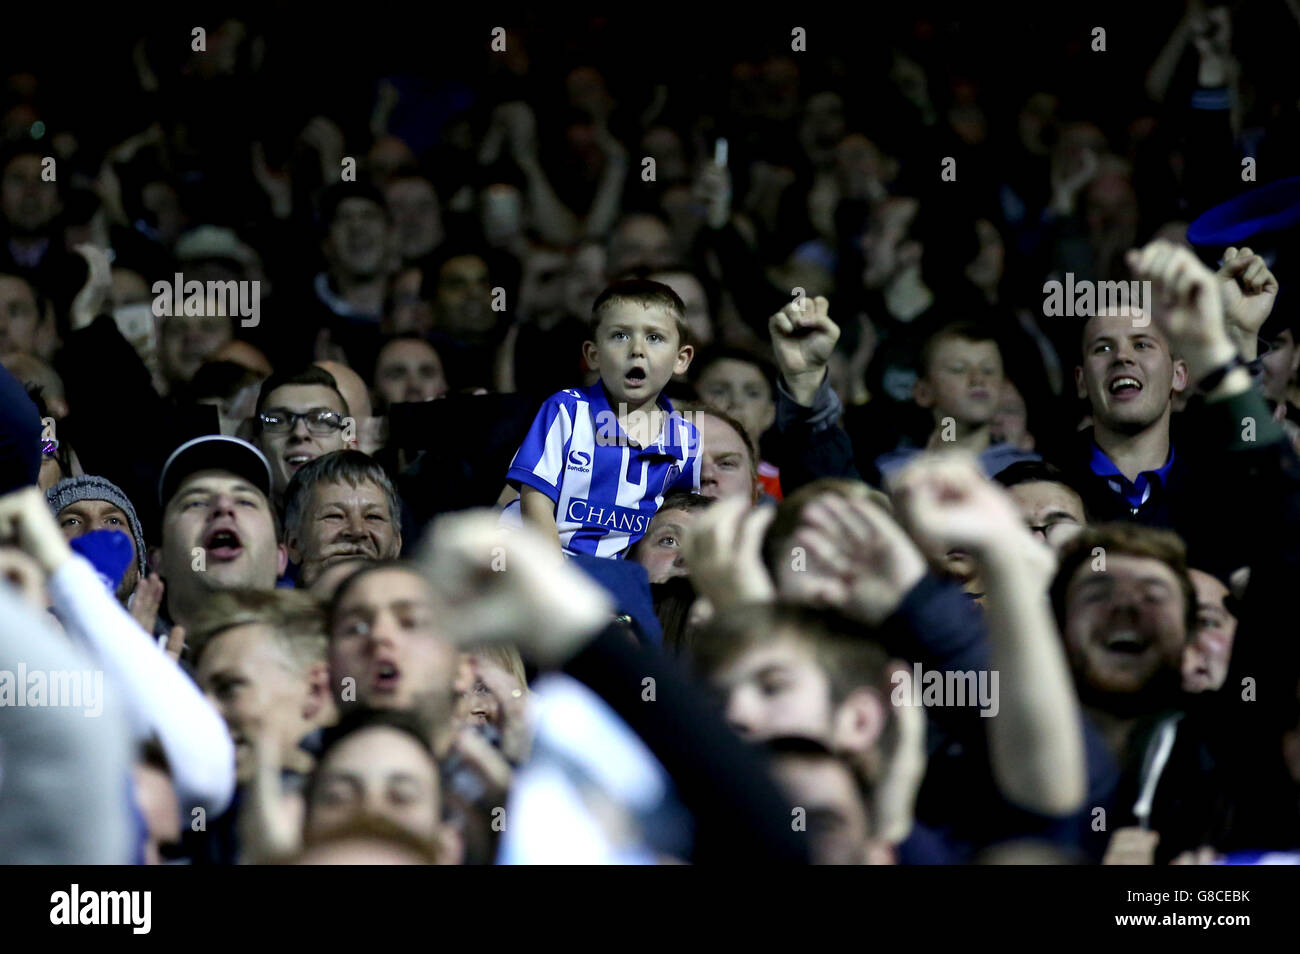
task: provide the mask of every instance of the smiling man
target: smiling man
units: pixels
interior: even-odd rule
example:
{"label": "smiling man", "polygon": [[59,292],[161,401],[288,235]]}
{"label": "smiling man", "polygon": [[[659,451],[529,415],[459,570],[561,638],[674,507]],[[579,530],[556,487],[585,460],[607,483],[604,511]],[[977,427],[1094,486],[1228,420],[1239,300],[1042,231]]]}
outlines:
{"label": "smiling man", "polygon": [[253,445],[233,437],[210,435],[190,440],[176,449],[165,463],[160,482],[160,503],[163,509],[161,547],[157,553],[156,567],[166,584],[167,610],[172,622],[187,627],[210,592],[239,588],[270,590],[287,565],[287,552],[278,542],[276,519],[270,503],[271,469],[265,457]]}
{"label": "smiling man", "polygon": [[312,366],[295,373],[270,377],[260,391],[255,422],[259,447],[270,463],[272,471],[272,499],[278,504],[283,502],[285,492],[295,473],[308,463],[325,454],[357,446],[354,428],[348,429],[349,407],[332,375],[322,368]]}
{"label": "smiling man", "polygon": [[1098,520],[1126,519],[1163,528],[1175,525],[1171,506],[1184,470],[1171,440],[1172,395],[1188,386],[1187,366],[1175,356],[1155,324],[1130,317],[1105,315],[1089,318],[1083,330],[1081,364],[1075,368],[1077,395],[1089,401],[1094,427],[1083,436],[1065,469],[1071,484],[1081,490],[1087,510]]}
{"label": "smiling man", "polygon": [[339,563],[357,560],[394,560],[401,552],[400,503],[395,490],[383,468],[360,451],[342,451],[321,456],[298,470],[285,495],[285,538],[291,560],[299,567],[299,583],[304,587],[311,587],[325,570]]}

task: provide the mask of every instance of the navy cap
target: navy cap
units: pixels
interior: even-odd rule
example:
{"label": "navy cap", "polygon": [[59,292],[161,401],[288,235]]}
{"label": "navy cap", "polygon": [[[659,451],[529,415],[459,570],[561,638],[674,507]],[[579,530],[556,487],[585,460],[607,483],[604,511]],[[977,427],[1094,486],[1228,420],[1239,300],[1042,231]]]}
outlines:
{"label": "navy cap", "polygon": [[185,478],[201,470],[221,470],[245,478],[270,499],[272,479],[270,464],[260,450],[250,443],[238,438],[221,435],[205,435],[185,442],[173,451],[163,467],[159,485],[159,502],[164,508]]}

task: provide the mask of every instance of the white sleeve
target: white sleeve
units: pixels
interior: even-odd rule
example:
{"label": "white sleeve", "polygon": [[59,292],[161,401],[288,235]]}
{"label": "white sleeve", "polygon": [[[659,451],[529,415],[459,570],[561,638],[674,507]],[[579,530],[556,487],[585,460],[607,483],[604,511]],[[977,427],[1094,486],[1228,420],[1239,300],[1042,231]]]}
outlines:
{"label": "white sleeve", "polygon": [[89,643],[108,671],[110,677],[126,694],[126,702],[140,739],[156,733],[168,760],[178,798],[185,812],[198,805],[215,815],[226,811],[235,789],[234,747],[223,719],[185,672],[167,656],[110,593],[88,561],[76,555],[50,575],[47,588],[56,613],[67,629]]}
{"label": "white sleeve", "polygon": [[[0,693],[0,858],[6,864],[131,864],[135,834],[129,810],[132,753],[124,707],[102,691],[102,675],[96,686],[93,658],[58,632],[49,618],[24,604],[0,582],[0,685],[6,687]],[[38,678],[56,694],[56,684],[74,696],[49,696],[38,703],[28,701],[24,689]]]}

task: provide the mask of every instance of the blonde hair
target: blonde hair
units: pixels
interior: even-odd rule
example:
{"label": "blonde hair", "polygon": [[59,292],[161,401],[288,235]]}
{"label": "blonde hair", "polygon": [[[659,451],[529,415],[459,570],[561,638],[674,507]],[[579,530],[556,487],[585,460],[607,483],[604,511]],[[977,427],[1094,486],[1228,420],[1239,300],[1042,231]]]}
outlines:
{"label": "blonde hair", "polygon": [[304,591],[278,589],[270,591],[237,589],[213,592],[200,608],[191,626],[188,639],[193,660],[196,664],[207,645],[224,632],[239,626],[259,624],[268,626],[273,634],[272,638],[298,669],[305,670],[313,664],[326,661],[328,643],[324,611],[319,601]]}
{"label": "blonde hair", "polygon": [[477,655],[486,657],[514,676],[521,688],[526,691],[528,687],[525,667],[520,653],[514,646],[506,645],[481,645],[471,647],[466,651],[472,655]]}

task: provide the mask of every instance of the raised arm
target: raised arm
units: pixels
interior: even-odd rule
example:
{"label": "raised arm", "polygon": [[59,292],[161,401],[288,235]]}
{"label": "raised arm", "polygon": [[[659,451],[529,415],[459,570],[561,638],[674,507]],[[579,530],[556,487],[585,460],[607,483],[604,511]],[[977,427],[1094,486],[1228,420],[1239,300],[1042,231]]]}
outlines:
{"label": "raised arm", "polygon": [[779,369],[776,426],[780,439],[780,456],[776,462],[780,468],[783,492],[787,495],[800,486],[820,477],[842,477],[860,479],[854,460],[852,442],[839,423],[843,405],[829,383],[829,362],[840,336],[840,329],[829,315],[827,299],[819,296],[813,299],[803,298],[787,304],[769,319],[769,329],[774,355]]}
{"label": "raised arm", "polygon": [[[130,743],[120,704],[111,693],[98,717],[88,718],[91,711],[70,706],[0,706],[0,823],[0,856],[6,864],[126,864],[131,860],[132,838],[127,799],[131,762]],[[15,671],[23,664],[28,673],[62,674],[66,676],[93,675],[94,661],[55,630],[48,619],[17,598],[8,585],[0,582],[0,669]]]}
{"label": "raised arm", "polygon": [[234,748],[223,720],[189,677],[164,653],[116,600],[87,561],[75,555],[63,537],[42,494],[34,487],[0,498],[0,522],[14,528],[22,548],[39,563],[48,576],[48,589],[54,610],[69,631],[85,641],[124,695],[139,741],[156,734],[168,758],[181,805],[186,812],[198,805],[217,815],[227,807],[234,791]]}
{"label": "raised arm", "polygon": [[987,720],[992,768],[1005,797],[1021,807],[1044,815],[1065,816],[1079,811],[1088,788],[1081,711],[1047,593],[1055,565],[1051,552],[1027,531],[1010,499],[983,476],[974,461],[964,457],[946,456],[923,459],[902,474],[898,494],[904,521],[914,536],[950,548],[961,547],[974,555],[985,583],[985,606],[990,644],[990,666],[999,676],[1000,697],[996,714]]}
{"label": "raised arm", "polygon": [[[605,592],[555,553],[527,529],[502,538],[491,512],[467,512],[439,518],[421,557],[422,571],[446,603],[447,631],[462,643],[510,642],[543,667],[561,669],[596,692],[642,740],[672,778],[679,797],[695,819],[694,861],[803,861],[805,845],[789,824],[789,810],[757,755],[732,732],[701,690],[666,660],[629,641],[621,628],[610,626],[614,608]],[[504,571],[491,572],[492,552],[504,547]],[[654,704],[644,701],[647,683],[655,686]]]}

